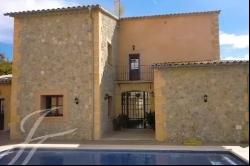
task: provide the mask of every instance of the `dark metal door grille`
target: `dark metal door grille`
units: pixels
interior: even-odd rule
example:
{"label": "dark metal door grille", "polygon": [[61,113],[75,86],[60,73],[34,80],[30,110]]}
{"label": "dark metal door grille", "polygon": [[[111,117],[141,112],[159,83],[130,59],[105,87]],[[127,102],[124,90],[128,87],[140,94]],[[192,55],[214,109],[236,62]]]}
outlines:
{"label": "dark metal door grille", "polygon": [[127,118],[127,127],[130,128],[145,128],[146,126],[146,113],[150,113],[151,111],[150,97],[150,93],[148,92],[139,91],[135,91],[133,92],[126,92],[122,93],[122,114],[126,116]]}

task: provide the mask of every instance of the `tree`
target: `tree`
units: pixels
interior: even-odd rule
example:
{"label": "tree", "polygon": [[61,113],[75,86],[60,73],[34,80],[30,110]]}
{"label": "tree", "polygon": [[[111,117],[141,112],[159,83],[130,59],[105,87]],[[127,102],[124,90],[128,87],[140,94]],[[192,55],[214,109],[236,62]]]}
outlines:
{"label": "tree", "polygon": [[6,59],[4,54],[2,53],[0,53],[0,61],[2,61]]}
{"label": "tree", "polygon": [[2,75],[11,74],[12,72],[12,62],[10,62],[7,60],[6,59],[5,55],[2,53],[0,53],[0,75]]}

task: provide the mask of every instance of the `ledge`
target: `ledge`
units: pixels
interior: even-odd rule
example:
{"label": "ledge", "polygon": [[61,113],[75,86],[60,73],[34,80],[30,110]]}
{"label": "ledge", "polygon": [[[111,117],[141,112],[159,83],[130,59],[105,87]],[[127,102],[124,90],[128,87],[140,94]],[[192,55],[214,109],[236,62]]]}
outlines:
{"label": "ledge", "polygon": [[121,84],[134,84],[147,83],[153,83],[153,81],[147,81],[141,80],[135,81],[127,80],[125,81],[116,81],[116,83]]}

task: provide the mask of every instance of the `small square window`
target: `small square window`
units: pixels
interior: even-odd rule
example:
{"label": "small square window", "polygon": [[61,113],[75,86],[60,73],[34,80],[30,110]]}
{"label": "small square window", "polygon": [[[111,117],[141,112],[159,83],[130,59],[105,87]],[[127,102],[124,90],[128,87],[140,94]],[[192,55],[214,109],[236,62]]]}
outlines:
{"label": "small square window", "polygon": [[49,113],[45,116],[48,117],[62,117],[63,115],[63,95],[42,95],[41,98],[41,109],[44,110],[49,111]]}
{"label": "small square window", "polygon": [[109,43],[107,43],[108,52],[108,56],[107,60],[109,65],[112,65],[112,45]]}

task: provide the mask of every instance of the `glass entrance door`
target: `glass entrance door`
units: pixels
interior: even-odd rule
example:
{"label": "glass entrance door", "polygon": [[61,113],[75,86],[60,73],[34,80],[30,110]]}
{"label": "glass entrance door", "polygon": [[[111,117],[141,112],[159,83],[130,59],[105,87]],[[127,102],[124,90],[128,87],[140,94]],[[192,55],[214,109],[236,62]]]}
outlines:
{"label": "glass entrance door", "polygon": [[129,79],[132,80],[140,80],[140,61],[139,54],[130,54],[129,57],[129,68],[130,66],[129,75]]}

